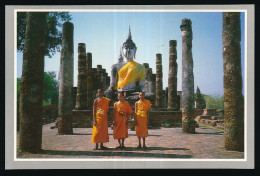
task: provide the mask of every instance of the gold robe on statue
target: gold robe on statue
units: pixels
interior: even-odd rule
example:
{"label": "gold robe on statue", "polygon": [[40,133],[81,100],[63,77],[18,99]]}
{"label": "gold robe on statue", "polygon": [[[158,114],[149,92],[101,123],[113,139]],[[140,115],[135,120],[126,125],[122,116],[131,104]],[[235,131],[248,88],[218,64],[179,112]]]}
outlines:
{"label": "gold robe on statue", "polygon": [[118,71],[118,78],[117,89],[122,89],[126,86],[128,86],[130,88],[134,88],[136,83],[136,82],[140,82],[144,81],[145,77],[145,69],[143,65],[139,64],[138,63],[134,61],[130,61],[125,65]]}

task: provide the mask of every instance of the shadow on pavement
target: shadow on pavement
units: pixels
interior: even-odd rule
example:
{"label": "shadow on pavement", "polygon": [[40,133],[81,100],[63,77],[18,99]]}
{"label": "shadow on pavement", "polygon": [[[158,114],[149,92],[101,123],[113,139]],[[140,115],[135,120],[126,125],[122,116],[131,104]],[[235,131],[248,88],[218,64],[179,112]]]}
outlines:
{"label": "shadow on pavement", "polygon": [[182,148],[173,148],[159,147],[147,147],[149,148],[145,150],[188,150],[190,149]]}
{"label": "shadow on pavement", "polygon": [[213,135],[224,135],[224,132],[220,132],[208,133],[203,133],[197,132],[194,134],[200,134]]}
{"label": "shadow on pavement", "polygon": [[[150,136],[163,136],[161,135],[154,135],[148,134],[148,138]],[[127,134],[130,136],[136,136],[137,138],[136,134]]]}
{"label": "shadow on pavement", "polygon": [[[92,133],[72,133],[74,134],[69,134],[72,135],[92,135]],[[163,135],[148,135],[148,137],[151,136],[158,136],[158,137]],[[129,136],[136,136],[136,134],[129,134]],[[110,136],[114,134],[111,134],[109,133]]]}
{"label": "shadow on pavement", "polygon": [[111,156],[130,157],[139,157],[158,158],[192,158],[192,156],[190,155],[184,155],[170,154],[152,153],[146,153],[128,152],[114,150],[98,151],[66,151],[48,150],[43,150],[41,154],[54,155],[73,155],[77,156],[78,155],[95,156]]}

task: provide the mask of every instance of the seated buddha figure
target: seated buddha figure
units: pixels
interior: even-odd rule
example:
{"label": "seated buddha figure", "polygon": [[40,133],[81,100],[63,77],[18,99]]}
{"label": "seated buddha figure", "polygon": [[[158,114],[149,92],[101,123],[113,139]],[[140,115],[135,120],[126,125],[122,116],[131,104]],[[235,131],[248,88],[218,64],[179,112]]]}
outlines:
{"label": "seated buddha figure", "polygon": [[[129,32],[127,40],[123,44],[119,58],[119,62],[116,64],[112,65],[111,70],[111,82],[109,87],[107,91],[106,92],[106,96],[113,98],[107,94],[117,91],[130,91],[132,92],[141,91],[144,89],[145,81],[145,68],[143,65],[136,62],[134,60],[137,48],[135,44],[132,39],[130,28],[129,27]],[[122,58],[122,56],[126,61],[125,63]]]}

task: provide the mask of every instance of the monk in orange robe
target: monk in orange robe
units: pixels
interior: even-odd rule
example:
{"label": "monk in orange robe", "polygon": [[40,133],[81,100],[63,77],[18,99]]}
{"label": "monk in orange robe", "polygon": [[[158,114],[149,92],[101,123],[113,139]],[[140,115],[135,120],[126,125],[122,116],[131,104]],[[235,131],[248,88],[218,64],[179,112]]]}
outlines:
{"label": "monk in orange robe", "polygon": [[141,148],[141,138],[143,138],[143,148],[145,149],[147,148],[145,144],[145,137],[149,136],[148,135],[148,129],[149,115],[148,110],[149,112],[150,108],[152,105],[149,100],[144,99],[144,92],[140,92],[139,95],[139,101],[135,103],[135,109],[136,119],[135,119],[137,123],[136,124],[136,134],[139,140],[139,144],[137,148]]}
{"label": "monk in orange robe", "polygon": [[103,150],[108,148],[102,145],[104,144],[102,143],[109,142],[108,128],[107,113],[109,109],[109,105],[110,99],[104,97],[104,92],[102,89],[98,89],[97,94],[98,94],[98,98],[94,100],[93,109],[93,128],[92,143],[96,143],[96,147],[95,150],[98,150],[98,145],[100,142],[100,149],[102,149]]}
{"label": "monk in orange robe", "polygon": [[127,123],[129,114],[133,114],[131,113],[133,112],[128,102],[124,100],[124,96],[122,92],[120,92],[119,94],[118,92],[118,97],[119,101],[114,104],[114,129],[113,133],[114,139],[118,139],[119,146],[115,147],[118,149],[119,148],[123,149],[125,148],[124,143],[125,138],[129,137],[128,136],[128,132]]}

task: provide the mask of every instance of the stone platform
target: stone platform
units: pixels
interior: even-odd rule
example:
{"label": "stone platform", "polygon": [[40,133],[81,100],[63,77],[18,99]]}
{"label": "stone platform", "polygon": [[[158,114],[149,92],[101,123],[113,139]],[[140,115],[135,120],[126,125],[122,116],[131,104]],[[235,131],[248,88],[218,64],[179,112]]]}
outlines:
{"label": "stone platform", "polygon": [[[180,111],[150,111],[150,120],[149,120],[151,125],[154,126],[158,127],[160,123],[164,122],[168,122],[172,124],[173,126],[177,127],[181,127],[182,119],[182,112]],[[72,122],[73,128],[83,128],[92,127],[93,111],[91,110],[73,110],[72,113],[72,118],[73,124]],[[112,123],[113,119],[113,110],[110,110],[108,113],[108,119],[109,125]]]}
{"label": "stone platform", "polygon": [[[91,142],[92,132],[92,128],[73,128],[74,135],[57,135],[58,130],[57,128],[51,129],[54,123],[49,124],[43,125],[42,142],[42,152],[38,154],[24,153],[19,153],[17,157],[20,158],[78,158],[85,158],[108,159],[112,158],[117,159],[165,159],[167,158],[172,159],[242,159],[244,156],[244,152],[228,151],[224,150],[224,136],[222,131],[201,126],[196,129],[196,134],[188,134],[182,133],[182,128],[170,128],[148,129],[149,134],[146,140],[146,143],[149,149],[136,149],[138,142],[135,131],[129,131],[129,136],[125,141],[126,150],[118,150],[114,148],[118,145],[117,140],[113,140],[113,131],[109,127],[109,142],[104,144],[105,146],[110,148],[107,150],[93,150],[95,145]],[[19,135],[17,135],[17,144],[19,144]]]}

